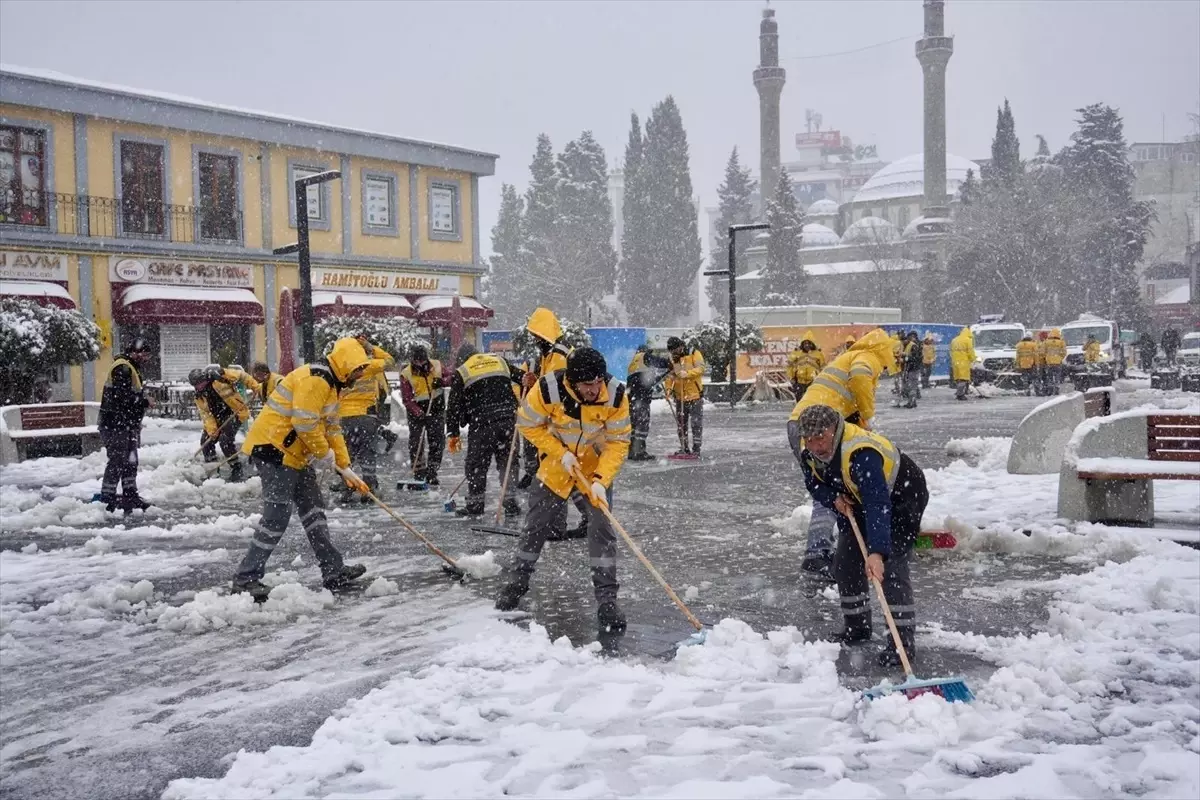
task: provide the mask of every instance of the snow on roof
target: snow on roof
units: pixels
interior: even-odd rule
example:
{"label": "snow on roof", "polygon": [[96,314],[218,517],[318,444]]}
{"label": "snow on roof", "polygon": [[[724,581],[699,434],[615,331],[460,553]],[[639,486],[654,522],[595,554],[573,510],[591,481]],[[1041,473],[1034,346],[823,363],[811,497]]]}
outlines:
{"label": "snow on roof", "polygon": [[322,291],[313,291],[312,296],[312,303],[314,307],[328,305],[335,305],[337,297],[341,297],[344,305],[413,308],[412,304],[402,295],[375,293],[361,293]]}
{"label": "snow on roof", "polygon": [[[879,201],[909,197],[921,197],[924,193],[924,174],[923,153],[918,153],[892,162],[875,173],[859,190],[853,199],[854,203]],[[980,167],[973,161],[947,153],[946,158],[946,192],[949,197],[953,197],[965,179],[968,170],[973,170],[977,179],[980,174]]]}
{"label": "snow on roof", "polygon": [[[448,308],[452,306],[454,296],[429,295],[418,298],[416,305],[418,312],[422,312],[438,308]],[[465,309],[469,308],[474,309],[484,309],[484,306],[475,299],[471,297],[459,297],[460,307]]]}
{"label": "snow on roof", "polygon": [[1170,290],[1161,295],[1155,296],[1154,305],[1182,304],[1190,303],[1191,298],[1190,285],[1185,283]]}
{"label": "snow on roof", "polygon": [[246,303],[252,303],[261,307],[262,303],[251,290],[240,288],[209,288],[147,284],[137,284],[126,289],[122,296],[122,305],[127,306],[140,301],[149,300],[173,300]]}
{"label": "snow on roof", "polygon": [[811,223],[803,225],[801,248],[836,246],[840,244],[840,239],[834,230],[824,225],[817,223]]}
{"label": "snow on roof", "polygon": [[905,259],[884,259],[877,262],[873,260],[849,261],[804,265],[805,272],[811,276],[837,275],[876,272],[888,272],[920,269],[920,263]]}
{"label": "snow on roof", "polygon": [[72,76],[52,70],[0,63],[0,74],[30,78],[154,100],[177,105],[223,112],[236,115],[253,117],[309,127],[355,134],[410,144],[431,146],[448,150],[493,158],[499,158],[496,154],[488,153],[433,141],[410,139],[370,130],[346,127],[282,114],[221,104],[177,94],[131,87]]}
{"label": "snow on roof", "polygon": [[68,300],[74,304],[74,300],[66,289],[55,283],[40,281],[0,281],[0,296],[45,297],[55,297]]}
{"label": "snow on roof", "polygon": [[736,280],[757,280],[763,278],[763,270],[753,270],[737,277]]}
{"label": "snow on roof", "polygon": [[826,198],[815,201],[809,206],[806,212],[809,216],[818,216],[837,215],[839,210],[837,203],[830,199]]}
{"label": "snow on roof", "polygon": [[842,244],[874,244],[891,241],[899,238],[899,233],[894,225],[888,221],[879,217],[871,216],[866,216],[850,225],[846,230],[841,239]]}

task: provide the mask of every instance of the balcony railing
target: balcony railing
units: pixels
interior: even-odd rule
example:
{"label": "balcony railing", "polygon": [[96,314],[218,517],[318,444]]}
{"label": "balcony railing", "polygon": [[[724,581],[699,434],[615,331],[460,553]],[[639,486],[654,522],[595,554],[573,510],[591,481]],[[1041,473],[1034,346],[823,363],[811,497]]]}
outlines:
{"label": "balcony railing", "polygon": [[202,206],[198,207],[152,202],[139,202],[92,196],[57,193],[27,192],[16,193],[4,189],[0,194],[0,225],[65,235],[152,240],[183,243],[240,245],[244,242],[242,211]]}

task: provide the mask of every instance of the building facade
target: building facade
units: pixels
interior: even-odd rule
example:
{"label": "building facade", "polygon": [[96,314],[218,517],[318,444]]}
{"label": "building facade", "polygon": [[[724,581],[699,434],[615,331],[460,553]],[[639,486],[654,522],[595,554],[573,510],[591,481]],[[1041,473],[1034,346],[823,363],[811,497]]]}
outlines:
{"label": "building facade", "polygon": [[56,397],[97,400],[112,358],[134,336],[146,336],[157,352],[146,371],[148,379],[175,380],[223,355],[238,364],[263,359],[274,367],[290,359],[279,343],[294,341],[295,306],[287,297],[300,286],[296,257],[271,252],[296,240],[295,179],[335,169],[342,178],[310,188],[308,199],[315,315],[347,314],[409,317],[438,340],[446,339],[452,322],[457,335],[473,336],[491,313],[473,298],[483,269],[479,254],[478,179],[494,173],[495,155],[242,110],[31,70],[8,68],[0,72],[0,294],[26,296],[77,308],[100,326],[105,342],[100,360],[61,372]]}
{"label": "building facade", "polygon": [[1144,263],[1184,262],[1189,245],[1200,242],[1200,136],[1193,136],[1182,142],[1154,143],[1134,142],[1129,149],[1129,159],[1135,173],[1135,199],[1152,202],[1156,216],[1145,250]]}

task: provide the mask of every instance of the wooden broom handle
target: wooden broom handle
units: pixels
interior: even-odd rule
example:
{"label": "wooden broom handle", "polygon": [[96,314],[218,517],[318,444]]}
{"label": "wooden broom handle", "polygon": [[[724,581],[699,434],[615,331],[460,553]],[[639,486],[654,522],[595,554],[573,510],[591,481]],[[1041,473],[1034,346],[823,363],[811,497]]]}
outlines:
{"label": "wooden broom handle", "polygon": [[518,429],[514,419],[514,430],[507,461],[495,518],[495,523],[498,527],[501,523],[503,505],[511,473],[514,455],[518,439]]}
{"label": "wooden broom handle", "polygon": [[[381,500],[373,493],[369,491],[366,494],[370,499],[415,536],[434,554],[442,559],[448,564],[461,572],[461,568],[457,565],[456,561],[447,555],[416,529]],[[336,469],[344,478],[345,474],[341,468]]]}
{"label": "wooden broom handle", "polygon": [[[907,677],[913,678],[914,674],[905,648],[902,642],[881,582],[868,573],[869,580],[875,587],[880,604]],[[864,569],[869,555],[862,535],[857,525],[855,517],[851,514],[848,519],[864,560]]]}

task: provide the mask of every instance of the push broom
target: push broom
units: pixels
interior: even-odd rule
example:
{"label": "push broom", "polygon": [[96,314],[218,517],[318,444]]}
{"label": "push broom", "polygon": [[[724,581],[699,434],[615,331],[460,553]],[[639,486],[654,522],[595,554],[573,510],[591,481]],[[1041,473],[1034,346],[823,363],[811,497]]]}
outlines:
{"label": "push broom", "polygon": [[428,491],[429,486],[427,481],[415,479],[417,474],[425,470],[426,466],[426,446],[428,439],[426,431],[422,429],[421,438],[419,439],[416,457],[411,466],[414,476],[412,480],[404,479],[397,480],[396,488],[411,491]]}
{"label": "push broom", "polygon": [[471,526],[471,531],[479,533],[505,535],[514,537],[520,535],[520,531],[502,526],[501,524],[503,509],[503,505],[512,471],[514,456],[517,448],[518,436],[518,430],[515,426],[506,465],[505,473],[502,485],[495,517],[495,525],[490,526],[486,525]]}
{"label": "push broom", "polygon": [[[882,683],[863,692],[863,696],[869,699],[878,699],[899,691],[910,699],[925,694],[933,694],[951,702],[971,702],[975,698],[962,676],[941,678],[919,679],[915,676],[883,589],[882,583],[873,576],[869,577],[876,590],[878,599],[906,676],[906,680],[898,684]],[[853,513],[848,519],[865,563],[868,557],[866,545]]]}

